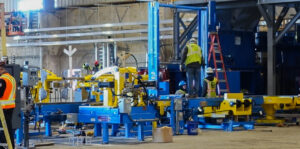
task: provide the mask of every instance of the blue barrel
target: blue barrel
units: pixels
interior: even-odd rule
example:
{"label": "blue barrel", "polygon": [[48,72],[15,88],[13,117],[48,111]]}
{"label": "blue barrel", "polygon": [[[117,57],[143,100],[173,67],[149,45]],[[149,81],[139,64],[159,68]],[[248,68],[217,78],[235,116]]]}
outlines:
{"label": "blue barrel", "polygon": [[188,122],[187,123],[187,131],[188,135],[198,135],[198,122],[190,121]]}

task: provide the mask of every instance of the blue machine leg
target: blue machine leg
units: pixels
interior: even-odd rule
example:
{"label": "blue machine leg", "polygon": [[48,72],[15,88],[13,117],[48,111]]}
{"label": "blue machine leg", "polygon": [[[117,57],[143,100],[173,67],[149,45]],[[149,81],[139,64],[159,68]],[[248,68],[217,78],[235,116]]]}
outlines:
{"label": "blue machine leg", "polygon": [[16,137],[16,143],[17,145],[21,145],[23,140],[23,132],[24,120],[24,116],[23,112],[19,113],[21,114],[21,127],[18,129],[17,129],[15,133]]}
{"label": "blue machine leg", "polygon": [[125,137],[127,138],[131,137],[131,135],[130,131],[132,127],[132,123],[125,123]]}
{"label": "blue machine leg", "polygon": [[109,142],[109,131],[108,124],[106,123],[102,123],[102,140],[103,144],[108,144]]}
{"label": "blue machine leg", "polygon": [[94,135],[95,137],[100,136],[101,136],[101,124],[94,124]]}
{"label": "blue machine leg", "polygon": [[47,120],[45,122],[45,136],[52,136],[51,125],[51,121]]}
{"label": "blue machine leg", "polygon": [[171,99],[171,105],[170,120],[170,124],[172,128],[173,132],[173,134],[176,134],[176,127],[175,120],[176,122],[175,115],[174,105],[174,101],[175,100]]}
{"label": "blue machine leg", "polygon": [[139,122],[138,125],[138,140],[140,141],[144,141],[144,123],[143,122]]}
{"label": "blue machine leg", "polygon": [[119,130],[119,124],[113,124],[112,127],[111,136],[116,136]]}

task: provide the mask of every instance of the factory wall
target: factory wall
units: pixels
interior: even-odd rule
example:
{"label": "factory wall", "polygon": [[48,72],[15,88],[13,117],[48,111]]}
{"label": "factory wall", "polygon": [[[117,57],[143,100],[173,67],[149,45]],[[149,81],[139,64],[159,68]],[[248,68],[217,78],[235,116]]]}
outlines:
{"label": "factory wall", "polygon": [[[147,3],[134,3],[136,4],[109,5],[98,7],[85,7],[77,8],[59,9],[55,11],[40,12],[40,28],[67,26],[72,26],[96,24],[131,22],[139,22],[148,20],[147,7]],[[63,53],[63,49],[69,47],[66,45],[64,46],[52,46],[42,47],[43,51],[43,67],[59,74],[68,68],[68,57]],[[139,63],[139,66],[146,66],[147,41],[138,41],[136,42],[129,42],[117,43],[118,47],[118,53],[124,51],[134,54]],[[88,63],[93,64],[95,59],[94,44],[86,44],[82,45],[71,45],[79,50],[73,55],[73,68],[81,68],[82,64],[87,62]],[[172,41],[162,41],[161,61],[166,61],[170,59],[172,52]],[[109,28],[104,28],[92,30],[92,31],[117,30],[133,29],[148,28],[145,26],[125,26],[127,27]],[[163,9],[160,11],[162,20],[167,19],[172,19],[172,11],[169,9]],[[95,36],[93,37],[68,38],[58,39],[60,40],[70,40],[110,38],[107,36]],[[118,38],[132,37],[147,36],[147,34],[142,34],[133,34],[113,35],[111,38]],[[67,30],[69,31],[53,32],[51,33],[61,33],[84,32],[92,32],[87,30],[81,31]],[[18,48],[19,53],[28,53],[27,48]],[[31,64],[39,66],[39,61],[35,61]],[[18,59],[18,63],[22,64],[23,59]],[[55,41],[53,40],[47,39],[47,41]],[[9,56],[13,55],[10,51]],[[28,60],[32,60],[29,57],[28,55]],[[9,49],[15,49],[14,47]],[[100,42],[99,46],[101,46]]]}

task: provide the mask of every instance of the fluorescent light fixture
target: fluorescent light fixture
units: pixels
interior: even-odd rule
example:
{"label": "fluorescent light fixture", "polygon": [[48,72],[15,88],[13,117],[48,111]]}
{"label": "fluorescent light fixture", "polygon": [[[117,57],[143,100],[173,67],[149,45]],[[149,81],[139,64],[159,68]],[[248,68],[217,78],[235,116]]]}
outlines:
{"label": "fluorescent light fixture", "polygon": [[23,11],[38,10],[43,9],[43,0],[20,0],[18,3],[18,9],[19,11]]}

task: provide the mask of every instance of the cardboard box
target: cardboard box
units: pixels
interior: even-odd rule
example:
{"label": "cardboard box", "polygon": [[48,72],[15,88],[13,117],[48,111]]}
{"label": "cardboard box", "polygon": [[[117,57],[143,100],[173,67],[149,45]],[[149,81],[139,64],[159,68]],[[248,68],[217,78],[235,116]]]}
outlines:
{"label": "cardboard box", "polygon": [[159,128],[155,128],[153,131],[152,137],[153,141],[153,142],[160,143],[166,143],[173,142],[173,135],[172,128],[170,127],[163,127]]}

